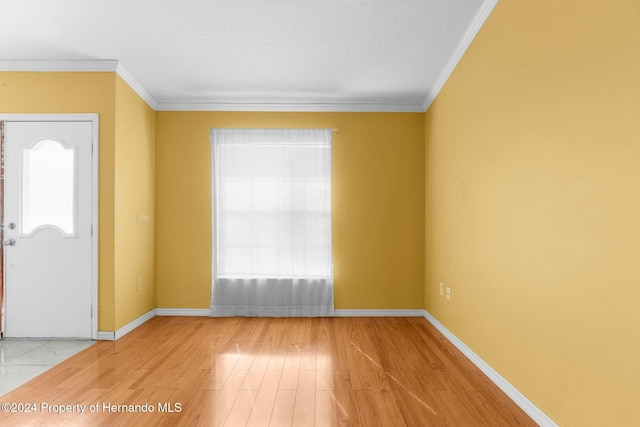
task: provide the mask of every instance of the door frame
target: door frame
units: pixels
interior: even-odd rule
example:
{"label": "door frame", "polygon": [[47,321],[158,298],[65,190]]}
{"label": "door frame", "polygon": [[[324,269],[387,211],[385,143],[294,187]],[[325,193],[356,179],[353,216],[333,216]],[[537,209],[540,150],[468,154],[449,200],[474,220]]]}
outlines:
{"label": "door frame", "polygon": [[[92,149],[91,218],[92,225],[91,242],[92,253],[91,258],[91,336],[92,340],[98,340],[98,266],[99,216],[99,114],[95,113],[65,114],[6,114],[0,113],[0,121],[11,122],[92,122]],[[4,211],[4,206],[0,207]]]}

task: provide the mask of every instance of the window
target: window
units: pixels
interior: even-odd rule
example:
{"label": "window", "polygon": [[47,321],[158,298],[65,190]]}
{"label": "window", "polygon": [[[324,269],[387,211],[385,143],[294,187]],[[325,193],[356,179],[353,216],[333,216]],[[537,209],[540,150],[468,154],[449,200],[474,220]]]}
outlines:
{"label": "window", "polygon": [[[262,312],[256,315],[271,315],[273,306],[287,309],[275,309],[276,315],[286,315],[291,312],[304,315],[302,307],[313,306],[318,302],[297,295],[306,293],[324,295],[323,306],[329,301],[333,311],[331,227],[331,151],[332,130],[328,129],[212,129],[213,241],[213,277],[212,307],[228,305],[222,300],[222,295],[230,294],[234,315],[239,315],[237,307],[245,307],[239,312]],[[266,306],[256,310],[265,300],[263,293],[269,296]],[[273,297],[280,294],[280,302]]]}
{"label": "window", "polygon": [[24,235],[29,235],[42,227],[48,227],[60,230],[65,236],[74,235],[75,199],[75,149],[66,147],[51,139],[46,139],[37,143],[31,148],[22,149],[22,162],[21,211],[20,232]]}

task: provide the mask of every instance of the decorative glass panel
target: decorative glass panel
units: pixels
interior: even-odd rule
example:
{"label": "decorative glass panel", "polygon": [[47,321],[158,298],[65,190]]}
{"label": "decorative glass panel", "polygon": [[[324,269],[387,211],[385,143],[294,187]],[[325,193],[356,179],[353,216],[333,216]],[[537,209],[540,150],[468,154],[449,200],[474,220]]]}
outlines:
{"label": "decorative glass panel", "polygon": [[48,139],[39,142],[29,149],[23,149],[22,154],[21,228],[21,234],[30,234],[40,226],[51,226],[57,228],[65,235],[74,235],[75,167],[75,154],[73,148],[66,148],[56,141]]}

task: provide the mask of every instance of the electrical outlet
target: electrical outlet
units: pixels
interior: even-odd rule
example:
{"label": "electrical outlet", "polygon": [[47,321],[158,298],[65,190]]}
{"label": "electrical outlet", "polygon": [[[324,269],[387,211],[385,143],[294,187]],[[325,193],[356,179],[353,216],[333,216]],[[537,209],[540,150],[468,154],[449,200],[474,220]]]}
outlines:
{"label": "electrical outlet", "polygon": [[137,223],[140,224],[149,224],[150,222],[150,216],[148,212],[138,212],[137,215]]}
{"label": "electrical outlet", "polygon": [[137,280],[137,291],[141,291],[142,289],[142,280],[143,279],[139,278]]}
{"label": "electrical outlet", "polygon": [[451,299],[451,290],[448,286],[446,289],[446,298],[449,302]]}
{"label": "electrical outlet", "polygon": [[439,284],[439,292],[440,296],[443,296],[444,294],[444,285],[441,281]]}

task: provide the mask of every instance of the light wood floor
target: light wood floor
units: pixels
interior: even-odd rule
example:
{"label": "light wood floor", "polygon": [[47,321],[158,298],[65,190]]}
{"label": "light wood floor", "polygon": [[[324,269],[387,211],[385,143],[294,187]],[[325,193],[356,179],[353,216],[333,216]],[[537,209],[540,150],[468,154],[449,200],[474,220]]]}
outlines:
{"label": "light wood floor", "polygon": [[[156,317],[116,342],[99,342],[14,391],[0,398],[4,410],[19,409],[19,404],[28,403],[35,413],[0,413],[0,425],[129,426],[157,425],[254,426],[535,426],[528,417],[423,318],[329,318],[301,319]],[[70,405],[63,414],[54,413],[64,408],[53,405]],[[84,413],[80,415],[78,405],[85,405]]]}

